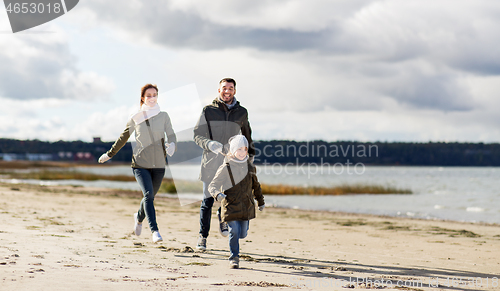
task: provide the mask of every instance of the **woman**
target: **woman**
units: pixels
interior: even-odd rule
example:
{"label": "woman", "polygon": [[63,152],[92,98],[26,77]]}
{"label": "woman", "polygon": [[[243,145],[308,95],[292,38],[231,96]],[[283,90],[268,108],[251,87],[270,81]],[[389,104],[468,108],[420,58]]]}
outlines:
{"label": "woman", "polygon": [[[136,141],[133,145],[132,167],[134,175],[142,190],[143,196],[138,212],[134,214],[135,225],[134,226],[134,233],[139,236],[142,230],[142,222],[147,216],[152,235],[152,239],[155,243],[163,240],[161,236],[157,225],[154,204],[154,199],[155,195],[159,189],[165,173],[166,155],[172,156],[176,149],[176,136],[173,130],[170,119],[167,113],[160,110],[158,103],[157,105],[158,91],[157,85],[147,84],[141,88],[141,98],[139,111],[132,116],[123,132],[113,145],[110,150],[102,155],[99,159],[99,163],[104,163],[110,159],[125,145],[131,134],[135,131],[135,137]],[[165,132],[169,141],[165,144]]]}

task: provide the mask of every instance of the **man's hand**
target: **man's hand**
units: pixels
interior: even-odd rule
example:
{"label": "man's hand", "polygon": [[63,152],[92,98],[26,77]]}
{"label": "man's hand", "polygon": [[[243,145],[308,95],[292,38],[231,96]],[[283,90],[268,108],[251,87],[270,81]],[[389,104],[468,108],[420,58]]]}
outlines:
{"label": "man's hand", "polygon": [[220,142],[215,141],[211,141],[208,143],[208,147],[213,153],[217,154],[222,152],[223,146]]}
{"label": "man's hand", "polygon": [[259,211],[263,211],[264,207],[265,209],[265,205],[265,204],[258,207]]}

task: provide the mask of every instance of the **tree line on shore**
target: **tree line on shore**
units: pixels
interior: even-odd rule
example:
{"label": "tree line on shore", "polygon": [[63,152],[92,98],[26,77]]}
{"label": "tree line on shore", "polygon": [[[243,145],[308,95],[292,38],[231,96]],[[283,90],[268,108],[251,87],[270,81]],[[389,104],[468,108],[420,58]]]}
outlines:
{"label": "tree line on shore", "polygon": [[[428,142],[424,143],[404,142],[373,142],[339,141],[334,142],[318,141],[300,141],[272,140],[270,141],[255,141],[256,154],[255,163],[260,164],[288,163],[295,164],[313,163],[327,165],[354,163],[362,163],[366,165],[393,165],[416,166],[500,166],[500,143],[488,143]],[[74,160],[76,155],[67,155],[63,153],[88,153],[94,159],[110,148],[113,142],[99,142],[65,141],[49,142],[37,140],[26,140],[0,139],[0,158],[10,154],[16,154],[20,157],[24,154],[51,154],[54,160]],[[194,161],[201,157],[201,149],[193,142],[178,142],[178,152],[170,159],[171,163]],[[132,148],[129,142],[112,160],[119,162],[129,162],[132,154]]]}

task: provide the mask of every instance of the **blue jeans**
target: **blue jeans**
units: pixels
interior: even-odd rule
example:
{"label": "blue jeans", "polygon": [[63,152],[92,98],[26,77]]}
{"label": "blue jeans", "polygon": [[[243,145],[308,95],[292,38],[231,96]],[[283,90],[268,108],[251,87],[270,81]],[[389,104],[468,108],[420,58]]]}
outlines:
{"label": "blue jeans", "polygon": [[[209,183],[203,182],[203,193],[204,197],[201,204],[200,209],[200,232],[199,230],[200,235],[206,238],[208,237],[210,228],[211,221],[212,209],[215,199],[210,195],[208,191],[208,187]],[[220,207],[219,210],[220,212]]]}
{"label": "blue jeans", "polygon": [[133,168],[133,172],[136,179],[140,186],[143,193],[143,199],[141,200],[140,207],[138,211],[138,221],[142,222],[145,218],[147,216],[150,228],[152,232],[158,231],[154,204],[154,200],[155,196],[159,189],[163,179],[165,172],[165,168],[157,168],[149,169],[137,168]]}
{"label": "blue jeans", "polygon": [[228,221],[229,233],[229,239],[230,255],[229,259],[238,258],[239,256],[239,239],[242,239],[246,237],[248,232],[249,226],[249,220],[246,220],[242,221],[239,220],[235,221]]}

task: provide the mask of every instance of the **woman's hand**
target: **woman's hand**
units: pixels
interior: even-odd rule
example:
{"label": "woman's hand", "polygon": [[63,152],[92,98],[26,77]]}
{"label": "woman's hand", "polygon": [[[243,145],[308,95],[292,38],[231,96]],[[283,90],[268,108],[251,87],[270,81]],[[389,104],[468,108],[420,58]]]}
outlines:
{"label": "woman's hand", "polygon": [[167,154],[171,157],[175,152],[176,146],[174,142],[170,143],[165,143],[166,150]]}
{"label": "woman's hand", "polygon": [[109,160],[112,159],[106,154],[108,153],[104,153],[98,160],[99,163],[104,163]]}

